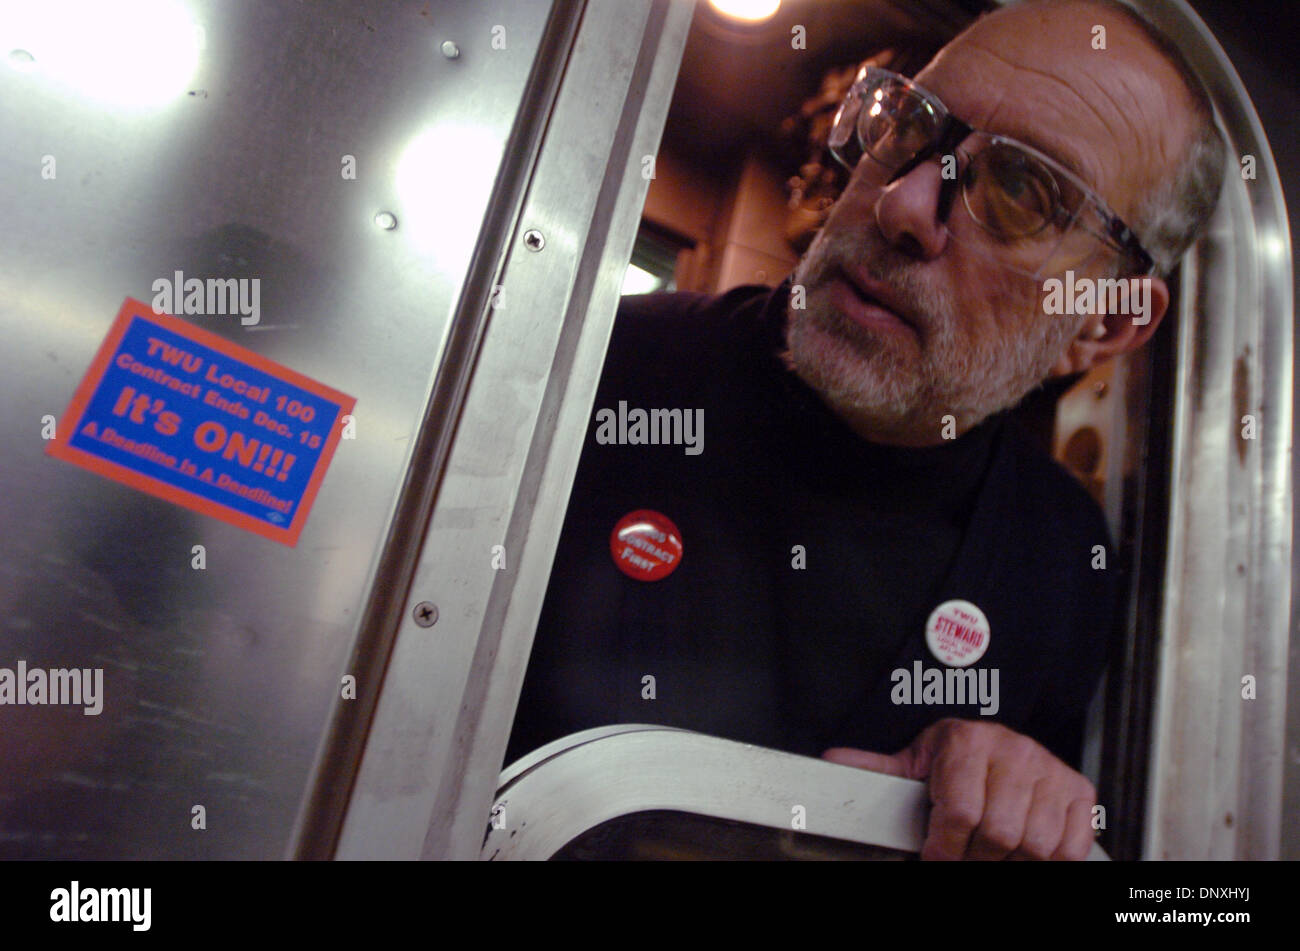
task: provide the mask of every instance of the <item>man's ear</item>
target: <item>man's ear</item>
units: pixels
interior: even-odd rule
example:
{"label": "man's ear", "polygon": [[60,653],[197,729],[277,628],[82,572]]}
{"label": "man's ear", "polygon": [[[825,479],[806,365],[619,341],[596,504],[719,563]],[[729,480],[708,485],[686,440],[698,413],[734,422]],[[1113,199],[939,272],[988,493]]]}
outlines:
{"label": "man's ear", "polygon": [[1128,313],[1120,314],[1101,313],[1088,317],[1082,325],[1079,334],[1070,341],[1048,376],[1055,377],[1084,372],[1118,355],[1135,350],[1145,344],[1154,333],[1169,306],[1170,296],[1167,284],[1158,277],[1127,278],[1130,291]]}

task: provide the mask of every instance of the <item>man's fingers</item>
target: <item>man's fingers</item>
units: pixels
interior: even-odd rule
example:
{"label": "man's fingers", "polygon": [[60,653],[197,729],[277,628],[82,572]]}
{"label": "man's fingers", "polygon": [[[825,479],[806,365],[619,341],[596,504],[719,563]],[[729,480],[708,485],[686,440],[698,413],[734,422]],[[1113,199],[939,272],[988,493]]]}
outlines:
{"label": "man's fingers", "polygon": [[1051,857],[1054,860],[1080,861],[1086,859],[1090,852],[1094,839],[1094,833],[1092,827],[1092,815],[1093,803],[1085,799],[1077,799],[1071,802],[1067,811],[1065,832],[1062,841]]}
{"label": "man's fingers", "polygon": [[909,777],[908,758],[901,754],[891,755],[850,748],[833,748],[825,751],[822,755],[823,759],[844,765],[905,778]]}
{"label": "man's fingers", "polygon": [[1059,795],[1046,795],[1041,793],[1043,784],[1039,784],[1025,824],[1024,834],[1018,848],[1010,857],[1014,859],[1037,860],[1048,860],[1053,856],[1062,842],[1066,829],[1068,803]]}
{"label": "man's fingers", "polygon": [[984,815],[986,783],[989,765],[985,751],[966,751],[950,748],[935,759],[929,783],[932,806],[928,834],[920,855],[923,860],[961,860],[966,854],[972,835]]}
{"label": "man's fingers", "polygon": [[1017,850],[1025,836],[1028,817],[1035,799],[1036,791],[1041,790],[1041,784],[1026,783],[1024,774],[1005,764],[994,763],[990,767],[986,787],[983,815],[971,838],[966,857],[973,860],[1000,861]]}
{"label": "man's fingers", "polygon": [[997,725],[944,719],[925,729],[908,748],[891,755],[844,747],[828,749],[822,755],[827,761],[905,778],[927,779],[931,807],[926,838],[921,851],[922,860],[1085,859],[1093,844],[1091,817],[1096,794],[1090,782],[1029,738]]}

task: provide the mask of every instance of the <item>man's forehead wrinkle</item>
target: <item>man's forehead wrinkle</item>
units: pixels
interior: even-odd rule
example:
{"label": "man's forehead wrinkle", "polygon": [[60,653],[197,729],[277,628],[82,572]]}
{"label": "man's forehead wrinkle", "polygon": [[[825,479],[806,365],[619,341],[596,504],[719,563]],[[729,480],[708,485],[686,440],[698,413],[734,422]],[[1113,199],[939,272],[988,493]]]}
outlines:
{"label": "man's forehead wrinkle", "polygon": [[1086,156],[1076,151],[1057,137],[1045,134],[1042,126],[1028,126],[1013,116],[1004,121],[1001,117],[1004,105],[1013,100],[1005,90],[1000,90],[994,104],[985,114],[980,129],[998,134],[1004,134],[1055,159],[1065,167],[1086,181],[1091,182],[1095,180],[1096,170]]}
{"label": "man's forehead wrinkle", "polygon": [[[1018,138],[1052,156],[1086,180],[1095,183],[1097,171],[1087,154],[1080,152],[1073,143],[1054,136],[1047,138],[1044,129],[1024,126],[1017,123],[1015,128],[1008,127],[1004,133],[1013,138]],[[1111,124],[1103,114],[1083,95],[1059,75],[1007,59],[994,50],[971,40],[968,47],[995,60],[1009,73],[1007,79],[997,84],[999,107],[1006,99],[1017,82],[1013,77],[1015,72],[1022,72],[1051,82],[1055,86],[1064,88],[1072,98],[1084,104],[1108,133],[1112,132]],[[1063,103],[1059,108],[1063,118],[1067,118],[1069,106]],[[987,124],[993,113],[989,112],[983,124]],[[1072,122],[1069,127],[1076,127],[1078,122]],[[940,98],[944,100],[944,94],[939,92]],[[972,121],[964,115],[960,118]]]}
{"label": "man's forehead wrinkle", "polygon": [[[1149,144],[1149,140],[1163,138],[1159,135],[1144,135],[1144,129],[1149,124],[1151,128],[1159,128],[1163,125],[1158,114],[1147,115],[1149,109],[1147,101],[1138,93],[1134,73],[1126,71],[1119,71],[1110,75],[1111,83],[1107,85],[1089,76],[1099,95],[1111,103],[1112,112],[1127,128],[1127,138],[1117,138],[1117,144],[1122,148],[1126,143],[1136,148]],[[1149,82],[1149,77],[1140,77]],[[1125,95],[1128,101],[1121,101]]]}
{"label": "man's forehead wrinkle", "polygon": [[[1144,144],[1148,150],[1153,148],[1166,157],[1170,144],[1171,130],[1176,127],[1172,114],[1178,107],[1176,103],[1170,102],[1159,86],[1149,74],[1130,72],[1118,74],[1115,78],[1117,89],[1127,94],[1131,109],[1116,109],[1123,115],[1133,131],[1134,142]],[[1144,127],[1150,129],[1144,140],[1140,136]]]}
{"label": "man's forehead wrinkle", "polygon": [[[1112,139],[1113,148],[1105,151],[1109,155],[1127,156],[1142,149],[1145,144],[1141,128],[1136,124],[1128,109],[1118,102],[1112,90],[1091,75],[1084,76],[1095,90],[1098,100],[1109,103],[1110,108],[1104,111],[1093,107]],[[1091,105],[1090,97],[1081,97]],[[1106,183],[1094,182],[1099,187]]]}
{"label": "man's forehead wrinkle", "polygon": [[1130,191],[1130,201],[1137,202],[1146,191],[1156,186],[1165,171],[1173,166],[1176,151],[1177,105],[1167,100],[1157,78],[1142,69],[1130,68],[1106,74],[1107,83],[1093,79],[1099,94],[1111,103],[1113,112],[1127,129],[1127,138],[1117,138],[1113,156],[1120,161],[1115,180],[1120,187]]}
{"label": "man's forehead wrinkle", "polygon": [[[1158,168],[1162,162],[1152,162],[1153,147],[1157,157],[1163,149],[1158,148],[1164,136],[1160,135],[1145,134],[1141,121],[1141,113],[1125,108],[1114,99],[1113,91],[1097,83],[1100,92],[1115,103],[1115,113],[1128,129],[1127,139],[1117,139],[1113,156],[1119,160],[1119,167],[1115,173],[1115,181],[1125,192],[1145,191],[1153,168]],[[1118,209],[1129,201],[1119,201],[1117,196],[1112,196],[1112,205]],[[1128,218],[1132,216],[1132,208],[1124,208]]]}

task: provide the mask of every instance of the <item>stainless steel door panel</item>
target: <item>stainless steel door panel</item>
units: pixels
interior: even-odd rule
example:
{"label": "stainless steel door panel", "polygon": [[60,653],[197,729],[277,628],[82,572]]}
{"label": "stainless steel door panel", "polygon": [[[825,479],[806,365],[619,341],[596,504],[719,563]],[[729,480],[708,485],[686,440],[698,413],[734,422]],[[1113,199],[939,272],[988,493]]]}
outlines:
{"label": "stainless steel door panel", "polygon": [[[104,667],[104,710],[97,718],[67,708],[0,707],[0,855],[55,857],[277,857],[283,854],[334,701],[458,297],[551,5],[545,2],[141,2],[5,4],[1,10],[0,151],[0,322],[5,357],[0,478],[0,665]],[[257,278],[261,288],[259,320],[213,315],[184,318],[356,398],[356,439],[341,441],[298,546],[290,549],[45,456],[41,417],[61,415],[125,296],[151,301],[154,282],[179,270],[187,277]],[[206,831],[191,828],[195,805],[206,807]],[[206,570],[190,568],[195,545],[206,548]],[[493,48],[494,26],[503,28],[504,48]],[[440,49],[448,39],[459,47],[454,59]]]}

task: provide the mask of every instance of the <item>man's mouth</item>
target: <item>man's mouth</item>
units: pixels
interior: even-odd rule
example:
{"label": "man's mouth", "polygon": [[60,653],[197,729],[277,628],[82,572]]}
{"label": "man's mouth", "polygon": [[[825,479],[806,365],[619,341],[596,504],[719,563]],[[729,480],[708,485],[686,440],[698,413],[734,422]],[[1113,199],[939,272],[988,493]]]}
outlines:
{"label": "man's mouth", "polygon": [[893,294],[890,288],[861,274],[852,274],[841,267],[832,275],[831,292],[835,302],[844,314],[859,325],[874,331],[906,332],[916,334],[916,328],[912,321],[902,313],[900,305],[893,300]]}

